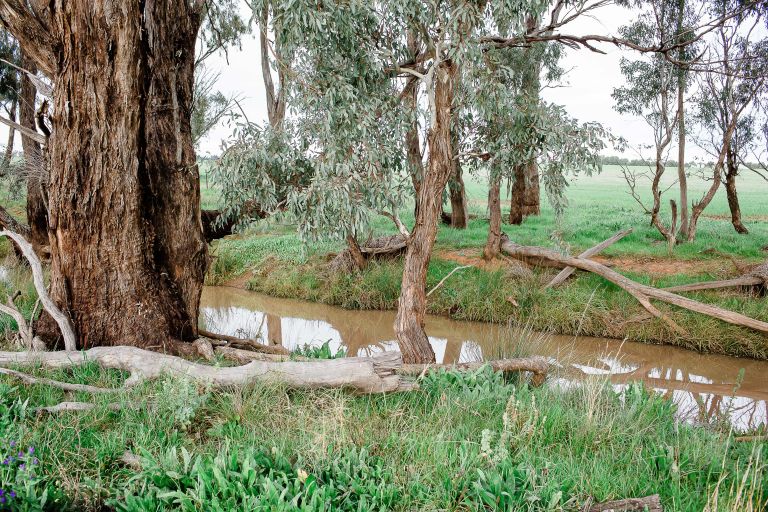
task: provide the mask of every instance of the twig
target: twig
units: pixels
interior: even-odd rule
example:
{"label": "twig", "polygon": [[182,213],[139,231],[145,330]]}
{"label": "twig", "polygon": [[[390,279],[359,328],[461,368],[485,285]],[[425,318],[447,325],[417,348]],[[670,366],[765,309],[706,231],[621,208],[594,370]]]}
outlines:
{"label": "twig", "polygon": [[435,291],[444,284],[445,281],[453,274],[457,271],[460,270],[472,267],[475,265],[466,265],[464,266],[460,266],[455,268],[448,273],[444,278],[439,281],[437,285],[432,288],[426,295],[428,297]]}

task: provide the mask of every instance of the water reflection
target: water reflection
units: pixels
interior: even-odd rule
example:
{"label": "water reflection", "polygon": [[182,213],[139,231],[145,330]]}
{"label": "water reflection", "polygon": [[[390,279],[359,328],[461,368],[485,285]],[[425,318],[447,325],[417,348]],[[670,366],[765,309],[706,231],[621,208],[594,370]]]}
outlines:
{"label": "water reflection", "polygon": [[[503,356],[514,356],[516,351],[547,356],[559,367],[566,378],[555,381],[567,386],[586,375],[605,375],[617,389],[634,380],[644,380],[648,386],[666,394],[677,403],[680,415],[691,422],[720,416],[729,416],[736,429],[745,429],[765,423],[768,416],[768,362],[714,355],[705,355],[668,346],[659,346],[590,337],[548,336],[518,332],[503,325],[456,321],[441,317],[428,316],[426,320],[426,329],[438,362],[465,362]],[[350,311],[324,305],[288,299],[279,299],[230,287],[207,287],[203,292],[201,321],[208,330],[224,334],[256,338],[292,349],[308,344],[316,346],[328,341],[332,352],[344,347],[348,354],[365,355],[384,350],[397,350],[393,329],[394,311]]]}

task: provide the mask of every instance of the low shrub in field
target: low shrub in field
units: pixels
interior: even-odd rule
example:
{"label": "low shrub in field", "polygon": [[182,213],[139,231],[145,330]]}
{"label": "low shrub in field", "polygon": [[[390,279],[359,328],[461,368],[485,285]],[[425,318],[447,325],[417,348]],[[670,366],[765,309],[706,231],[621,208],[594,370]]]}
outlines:
{"label": "low shrub in field", "polygon": [[302,347],[299,347],[293,350],[292,355],[315,359],[333,359],[346,357],[346,350],[340,346],[335,353],[330,347],[330,339],[318,347],[313,346],[306,344]]}
{"label": "low shrub in field", "polygon": [[363,451],[351,450],[337,456],[330,456],[327,465],[314,470],[305,470],[278,454],[255,450],[241,451],[230,449],[215,457],[205,456],[193,456],[183,448],[179,453],[174,447],[160,459],[145,459],[145,469],[135,477],[123,496],[111,504],[121,511],[152,510],[170,510],[189,511],[204,510],[219,511],[244,510],[317,511],[365,511],[388,510],[398,501],[399,493],[392,483],[392,475],[384,469],[380,461]]}

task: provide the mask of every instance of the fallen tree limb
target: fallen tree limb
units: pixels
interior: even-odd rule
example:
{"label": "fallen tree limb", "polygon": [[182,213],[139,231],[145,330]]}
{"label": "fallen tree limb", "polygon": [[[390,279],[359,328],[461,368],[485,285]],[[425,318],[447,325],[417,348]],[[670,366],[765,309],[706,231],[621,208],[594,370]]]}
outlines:
{"label": "fallen tree limb", "polygon": [[768,323],[717,307],[636,282],[592,260],[562,255],[554,251],[542,247],[522,246],[507,240],[502,243],[502,250],[514,258],[536,258],[547,259],[564,267],[569,266],[594,273],[617,285],[637,298],[646,309],[655,316],[665,317],[661,312],[651,305],[648,298],[653,298],[733,324],[749,328],[764,333],[768,333]]}
{"label": "fallen tree limb", "polygon": [[400,375],[419,376],[430,371],[434,371],[442,369],[449,370],[457,369],[460,370],[475,370],[484,366],[488,365],[496,371],[507,373],[524,371],[531,372],[533,376],[531,383],[536,386],[543,384],[548,372],[550,365],[546,358],[539,356],[521,358],[505,359],[483,362],[462,363],[450,364],[404,364],[395,371]]}
{"label": "fallen tree limb", "polygon": [[288,355],[263,353],[223,346],[214,348],[215,353],[220,355],[226,359],[241,364],[246,364],[252,361],[268,361],[272,362],[299,361],[308,361],[312,359],[296,356],[292,358]]}
{"label": "fallen tree limb", "polygon": [[213,333],[199,328],[198,333],[202,336],[211,340],[211,344],[215,346],[231,346],[237,348],[238,345],[252,351],[268,354],[289,355],[290,353],[287,349],[281,346],[273,345],[265,345],[256,340],[239,338],[237,337]]}
{"label": "fallen tree limb", "polygon": [[644,511],[651,512],[663,512],[659,494],[649,496],[640,498],[631,498],[595,504],[588,509],[589,512],[640,512]]}
{"label": "fallen tree limb", "polygon": [[742,286],[746,287],[749,286],[768,287],[768,260],[740,277],[726,280],[712,281],[677,286],[665,288],[664,291],[675,292],[684,292],[717,289]]}
{"label": "fallen tree limb", "polygon": [[0,365],[41,366],[47,368],[70,368],[93,361],[103,368],[123,370],[132,374],[123,384],[130,387],[144,380],[156,379],[166,375],[182,376],[217,387],[241,386],[256,383],[278,383],[297,388],[343,388],[364,393],[377,393],[412,389],[413,385],[402,380],[395,372],[402,364],[401,354],[397,352],[385,352],[369,358],[360,357],[306,362],[271,362],[253,361],[243,366],[229,367],[217,367],[191,362],[180,357],[148,351],[134,347],[119,346],[115,347],[95,347],[85,351],[29,352],[0,352]]}
{"label": "fallen tree limb", "polygon": [[[38,407],[31,410],[35,412],[40,413],[78,412],[91,410],[97,408],[97,404],[85,402],[76,402],[68,401],[66,402],[62,402],[53,406]],[[121,410],[124,408],[122,404],[116,403],[111,403],[106,406],[111,410]]]}
{"label": "fallen tree limb", "polygon": [[[632,228],[626,230],[620,231],[609,238],[579,254],[578,258],[589,258],[597,254],[634,231]],[[571,275],[576,271],[576,267],[567,266],[545,286],[544,289],[555,287],[562,283]]]}
{"label": "fallen tree limb", "polygon": [[42,267],[40,260],[29,242],[22,236],[17,233],[5,229],[0,231],[0,236],[5,236],[12,240],[21,251],[26,259],[27,259],[33,274],[33,282],[39,298],[44,308],[58,325],[63,337],[65,350],[70,351],[76,350],[76,340],[73,327],[68,317],[64,315],[52,300],[48,294],[44,279]]}
{"label": "fallen tree limb", "polygon": [[121,391],[121,389],[113,389],[81,384],[77,384],[62,382],[46,378],[39,378],[17,371],[0,367],[0,374],[8,375],[18,379],[27,384],[35,384],[48,386],[72,392],[82,392],[98,394],[105,393],[112,393]]}

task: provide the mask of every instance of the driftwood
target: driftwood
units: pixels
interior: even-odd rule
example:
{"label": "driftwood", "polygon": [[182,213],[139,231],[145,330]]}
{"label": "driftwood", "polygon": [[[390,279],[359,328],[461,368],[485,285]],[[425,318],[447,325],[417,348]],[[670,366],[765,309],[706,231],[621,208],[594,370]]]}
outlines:
{"label": "driftwood", "polygon": [[403,363],[399,352],[387,352],[368,358],[361,357],[305,362],[271,362],[253,361],[243,366],[229,367],[216,367],[196,363],[174,356],[149,351],[133,347],[95,347],[85,351],[29,352],[0,352],[0,366],[14,365],[53,368],[69,368],[93,361],[103,368],[123,370],[131,374],[123,385],[131,386],[145,380],[157,379],[165,375],[185,376],[193,380],[208,383],[215,387],[241,386],[253,383],[280,383],[297,388],[343,388],[364,393],[374,393],[407,390],[412,388],[411,384],[403,381],[395,372]]}
{"label": "driftwood", "polygon": [[281,346],[271,345],[266,345],[256,340],[240,338],[226,335],[213,333],[202,329],[198,330],[199,335],[209,339],[212,346],[227,346],[237,348],[243,347],[247,350],[268,354],[285,355],[291,354],[287,349]]}
{"label": "driftwood", "polygon": [[[620,231],[609,238],[579,254],[578,258],[589,258],[597,254],[620,240],[629,234],[633,232],[632,228],[626,230]],[[562,283],[571,275],[576,271],[576,267],[567,266],[543,288],[546,289],[555,287]]]}
{"label": "driftwood", "polygon": [[542,247],[522,246],[507,240],[502,243],[502,250],[511,256],[517,258],[535,258],[546,259],[563,267],[569,266],[597,274],[620,287],[632,295],[653,315],[664,320],[676,331],[683,332],[675,323],[651,304],[649,299],[653,298],[733,324],[749,328],[764,333],[768,333],[768,323],[711,305],[699,302],[673,293],[636,282],[601,264],[588,259],[566,256]]}
{"label": "driftwood", "polygon": [[465,370],[475,370],[485,365],[489,365],[493,370],[505,373],[510,373],[523,371],[530,372],[534,375],[530,382],[536,386],[542,385],[546,378],[550,365],[546,358],[539,356],[531,357],[506,359],[484,362],[480,362],[449,364],[404,364],[396,370],[399,375],[418,376],[430,371],[434,371],[442,369],[450,370],[454,369]]}
{"label": "driftwood", "polygon": [[21,251],[26,259],[27,259],[33,274],[33,282],[39,298],[44,308],[57,324],[62,334],[64,341],[65,350],[70,351],[76,350],[76,341],[74,330],[68,317],[57,307],[48,294],[44,279],[41,261],[33,249],[31,244],[22,236],[6,229],[7,230],[0,230],[0,236],[5,236],[12,240]]}
{"label": "driftwood", "polygon": [[641,512],[645,511],[650,512],[663,512],[659,494],[653,495],[641,498],[631,498],[601,503],[595,504],[588,508],[588,512]]}

